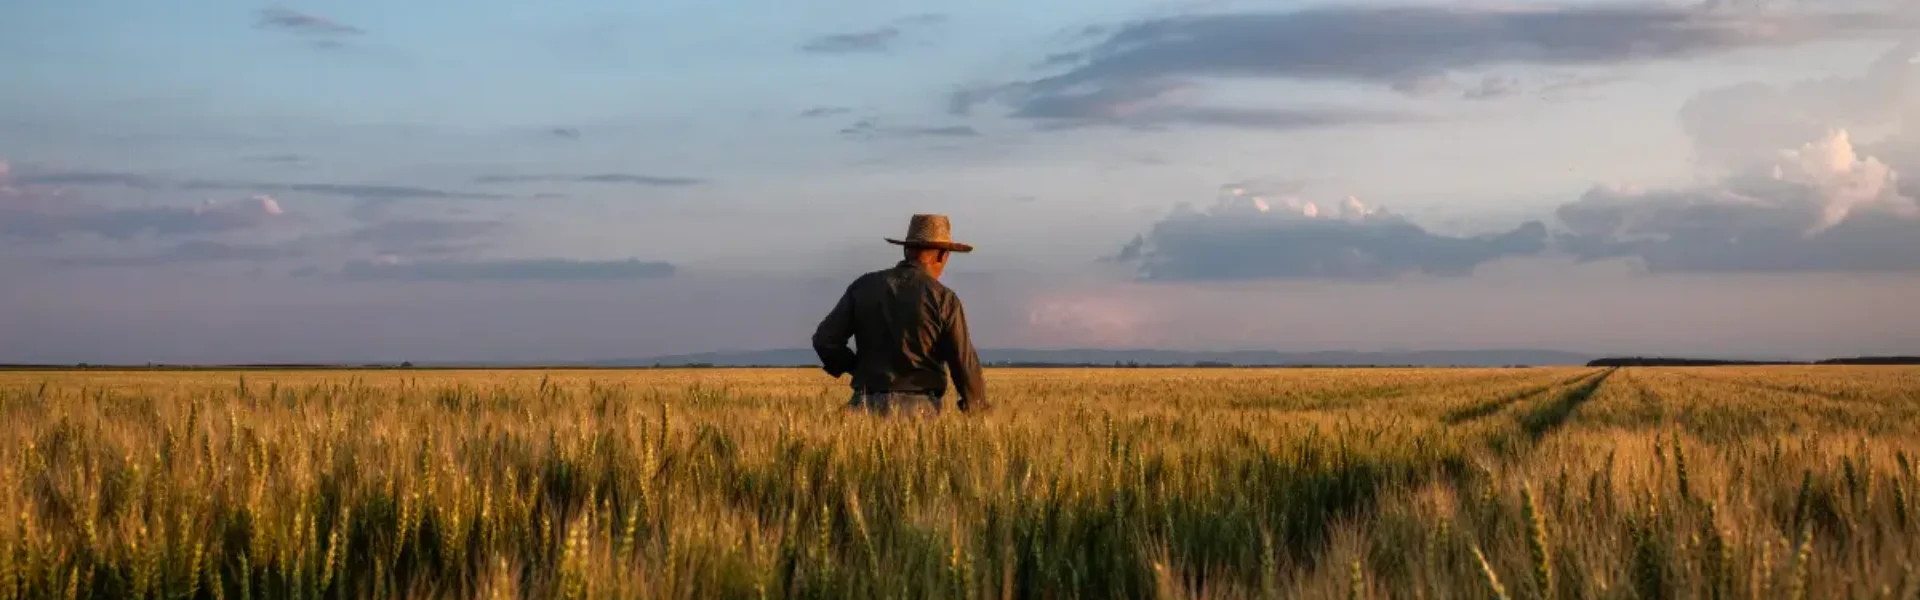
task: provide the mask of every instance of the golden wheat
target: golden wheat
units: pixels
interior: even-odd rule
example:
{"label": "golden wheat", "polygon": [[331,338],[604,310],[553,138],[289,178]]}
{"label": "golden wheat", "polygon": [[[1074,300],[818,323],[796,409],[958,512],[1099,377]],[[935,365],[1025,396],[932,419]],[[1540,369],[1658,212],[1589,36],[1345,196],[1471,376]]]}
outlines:
{"label": "golden wheat", "polygon": [[1909,455],[1920,443],[1920,369],[1896,367],[1743,367],[1700,369],[1207,369],[990,370],[996,412],[893,422],[845,412],[845,385],[809,370],[0,372],[0,581],[0,598],[228,598],[1301,597],[1915,597],[1920,546],[1910,502],[1920,487]]}

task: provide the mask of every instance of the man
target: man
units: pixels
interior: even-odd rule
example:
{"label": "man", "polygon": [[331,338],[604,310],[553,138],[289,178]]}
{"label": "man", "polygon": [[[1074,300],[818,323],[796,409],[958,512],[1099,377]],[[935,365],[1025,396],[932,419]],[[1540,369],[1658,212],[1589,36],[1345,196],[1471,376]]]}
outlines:
{"label": "man", "polygon": [[[959,298],[939,280],[951,254],[972,252],[972,246],[950,240],[950,223],[944,215],[921,214],[912,216],[905,239],[885,239],[903,248],[903,259],[892,268],[864,274],[849,285],[815,332],[811,342],[826,372],[835,377],[851,372],[853,392],[852,407],[883,415],[899,412],[923,414],[939,412],[945,395],[949,367],[959,398],[957,408],[972,413],[988,408],[981,369]],[[857,354],[846,342],[853,337]]]}

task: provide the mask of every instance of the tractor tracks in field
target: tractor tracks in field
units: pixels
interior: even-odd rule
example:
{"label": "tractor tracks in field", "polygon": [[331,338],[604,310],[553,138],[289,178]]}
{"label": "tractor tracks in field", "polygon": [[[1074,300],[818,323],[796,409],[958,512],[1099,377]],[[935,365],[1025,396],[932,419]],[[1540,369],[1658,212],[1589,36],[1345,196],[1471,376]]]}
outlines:
{"label": "tractor tracks in field", "polygon": [[1611,371],[1584,372],[1569,378],[1509,394],[1487,401],[1452,410],[1442,416],[1442,421],[1449,425],[1456,425],[1475,421],[1501,412],[1510,406],[1542,396],[1556,390],[1580,385],[1582,381],[1595,378],[1604,379]]}
{"label": "tractor tracks in field", "polygon": [[1557,429],[1573,416],[1574,412],[1594,395],[1609,377],[1618,371],[1616,366],[1600,372],[1584,382],[1572,386],[1550,401],[1521,416],[1519,425],[1529,438],[1536,440]]}
{"label": "tractor tracks in field", "polygon": [[[1508,373],[1495,373],[1453,381],[1390,385],[1309,397],[1293,401],[1278,401],[1267,398],[1260,398],[1232,401],[1227,406],[1232,409],[1286,412],[1309,412],[1348,409],[1361,405],[1400,400],[1434,392],[1436,388],[1447,386],[1467,386],[1501,382],[1514,376]],[[1543,388],[1561,385],[1566,382],[1555,382]],[[1542,388],[1532,388],[1530,393]]]}
{"label": "tractor tracks in field", "polygon": [[1668,372],[1686,379],[1710,384],[1796,395],[1815,397],[1840,402],[1860,402],[1867,401],[1846,394],[1806,388],[1801,386],[1773,384],[1761,381],[1734,380],[1702,375],[1678,370],[1667,371]]}

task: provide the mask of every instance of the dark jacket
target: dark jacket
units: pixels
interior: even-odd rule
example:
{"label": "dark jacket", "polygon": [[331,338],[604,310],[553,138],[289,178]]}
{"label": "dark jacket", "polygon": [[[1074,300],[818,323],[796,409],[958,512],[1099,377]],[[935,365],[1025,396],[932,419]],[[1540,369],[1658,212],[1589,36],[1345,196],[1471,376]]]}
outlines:
{"label": "dark jacket", "polygon": [[[889,269],[867,273],[852,282],[816,330],[811,342],[826,372],[836,377],[851,372],[853,388],[862,392],[921,392],[944,398],[950,367],[961,410],[975,411],[989,407],[980,366],[959,297],[915,262],[903,261]],[[859,350],[857,354],[847,343],[850,336]]]}

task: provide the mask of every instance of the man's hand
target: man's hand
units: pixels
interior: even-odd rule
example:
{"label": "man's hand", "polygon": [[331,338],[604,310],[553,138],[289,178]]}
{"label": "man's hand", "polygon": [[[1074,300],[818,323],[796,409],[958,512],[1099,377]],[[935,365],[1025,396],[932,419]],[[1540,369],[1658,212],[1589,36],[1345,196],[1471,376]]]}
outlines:
{"label": "man's hand", "polygon": [[853,300],[850,293],[843,293],[833,308],[817,327],[811,341],[814,350],[824,371],[835,378],[852,371],[857,363],[857,355],[847,342],[854,335]]}

